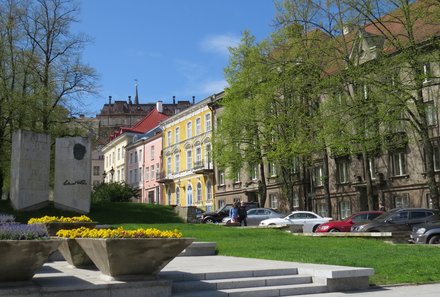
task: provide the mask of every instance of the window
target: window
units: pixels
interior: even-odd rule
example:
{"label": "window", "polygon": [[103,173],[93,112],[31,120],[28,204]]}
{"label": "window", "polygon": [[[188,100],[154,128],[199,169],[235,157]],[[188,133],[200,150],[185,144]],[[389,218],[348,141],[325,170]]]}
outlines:
{"label": "window", "polygon": [[211,130],[211,114],[205,114],[205,132],[207,132]]}
{"label": "window", "polygon": [[191,150],[187,150],[186,166],[187,171],[188,170],[191,170],[192,168],[192,152]]}
{"label": "window", "polygon": [[299,196],[297,192],[294,192],[293,195],[293,208],[295,209],[299,209],[300,206],[299,201]]}
{"label": "window", "polygon": [[240,181],[240,172],[238,169],[234,174],[234,183],[239,183]]}
{"label": "window", "polygon": [[[212,160],[211,156],[212,156],[211,148],[211,144],[206,144],[205,147],[205,160],[208,164],[209,167],[210,165],[210,164]],[[211,166],[210,168],[212,168]]]}
{"label": "window", "polygon": [[176,205],[180,205],[180,189],[177,185],[175,192],[176,198]]}
{"label": "window", "polygon": [[175,130],[175,144],[178,144],[180,141],[180,129],[178,126]]}
{"label": "window", "polygon": [[171,146],[171,143],[172,133],[173,132],[169,131],[167,133],[167,146]]}
{"label": "window", "polygon": [[117,153],[117,160],[120,160],[120,148],[118,148]]}
{"label": "window", "polygon": [[429,206],[427,207],[432,209],[433,207],[433,202],[431,196],[431,194],[430,193],[426,193],[426,205]]}
{"label": "window", "polygon": [[152,147],[151,145],[150,152],[150,156],[151,160],[154,160],[155,156],[155,149],[154,144]]}
{"label": "window", "polygon": [[142,149],[139,151],[139,162],[142,163],[142,154],[143,156],[142,151],[143,153]]}
{"label": "window", "polygon": [[201,147],[199,146],[197,147],[196,148],[196,157],[195,155],[196,166],[200,166],[202,165],[201,152]]}
{"label": "window", "polygon": [[159,169],[159,163],[156,163],[156,179],[159,179],[160,176],[158,175],[160,174],[159,171],[160,167]]}
{"label": "window", "polygon": [[150,179],[153,180],[155,179],[155,169],[154,165],[151,165],[150,175]]}
{"label": "window", "polygon": [[273,194],[269,194],[269,199],[270,207],[274,209],[277,209],[279,204],[278,201],[278,197],[276,193],[271,193]]}
{"label": "window", "polygon": [[202,201],[202,186],[200,182],[198,184],[197,182],[196,193],[196,203],[200,204]]}
{"label": "window", "polygon": [[135,151],[134,156],[134,162],[137,163],[138,163],[138,155],[137,151]]}
{"label": "window", "polygon": [[337,171],[337,180],[339,184],[348,183],[349,181],[349,161],[346,159],[339,159],[336,161]]}
{"label": "window", "polygon": [[149,172],[149,167],[146,167],[145,172],[145,180],[148,181],[149,181],[150,177]]}
{"label": "window", "polygon": [[225,178],[224,174],[225,174],[223,170],[219,170],[218,173],[219,185],[224,185],[225,183]]}
{"label": "window", "polygon": [[300,166],[298,165],[300,165],[299,161],[299,157],[294,157],[292,161],[293,161],[293,165],[292,163],[293,168],[293,172],[294,174],[298,174],[299,172]]}
{"label": "window", "polygon": [[406,163],[405,152],[401,151],[399,152],[393,152],[391,156],[392,162],[393,175],[396,176],[404,176],[406,173]]}
{"label": "window", "polygon": [[224,200],[218,200],[218,209],[222,208],[225,204],[226,204]]}
{"label": "window", "polygon": [[201,118],[197,118],[196,121],[196,133],[195,131],[196,136],[201,134]]}
{"label": "window", "polygon": [[137,168],[133,170],[133,178],[132,182],[134,183],[138,181],[138,172]]}
{"label": "window", "polygon": [[402,195],[398,195],[394,196],[394,200],[395,208],[406,208],[410,207],[409,200],[409,195],[407,194],[400,194]]}
{"label": "window", "polygon": [[328,215],[328,207],[326,203],[324,202],[320,202],[322,203],[317,204],[317,214],[318,214],[323,217],[329,216]]}
{"label": "window", "polygon": [[191,206],[193,203],[193,199],[192,186],[190,185],[188,185],[186,193],[187,199],[187,206]]}
{"label": "window", "polygon": [[129,172],[129,183],[131,184],[133,180],[133,172],[131,169]]}
{"label": "window", "polygon": [[341,201],[339,207],[340,205],[340,215],[341,219],[347,218],[347,217],[351,215],[351,202],[349,201]]}
{"label": "window", "polygon": [[207,201],[211,201],[212,199],[212,184],[210,180],[208,180],[206,184],[206,197]]}
{"label": "window", "polygon": [[321,164],[316,164],[314,168],[314,182],[316,187],[323,186],[323,165]]}
{"label": "window", "polygon": [[117,179],[115,180],[120,181],[120,170],[117,170]]}
{"label": "window", "polygon": [[277,176],[276,167],[274,162],[269,162],[269,176],[272,177]]}
{"label": "window", "polygon": [[93,166],[93,175],[95,176],[99,176],[100,174],[100,166]]}
{"label": "window", "polygon": [[192,138],[192,122],[188,122],[186,126],[186,131],[187,139]]}
{"label": "window", "polygon": [[251,180],[257,180],[258,178],[258,165],[252,165],[251,164],[250,169],[249,175]]}
{"label": "window", "polygon": [[180,172],[180,156],[181,155],[177,154],[175,156],[175,172],[176,174]]}
{"label": "window", "polygon": [[167,157],[167,164],[165,165],[167,165],[166,169],[167,167],[167,172],[165,173],[170,174],[172,174],[172,166],[171,157]]}
{"label": "window", "polygon": [[133,162],[133,153],[130,153],[129,163],[132,164]]}
{"label": "window", "polygon": [[436,171],[440,171],[440,145],[439,147],[438,143],[433,143],[433,156],[434,170]]}
{"label": "window", "polygon": [[167,201],[168,205],[171,205],[171,191],[169,187],[167,190]]}
{"label": "window", "polygon": [[122,167],[121,172],[121,180],[124,180],[125,178],[124,174],[124,170]]}
{"label": "window", "polygon": [[142,182],[142,167],[139,167],[139,182]]}
{"label": "window", "polygon": [[423,103],[425,104],[425,108],[427,124],[432,126],[433,125],[437,125],[438,121],[437,118],[437,114],[435,106],[434,101],[430,101]]}
{"label": "window", "polygon": [[432,75],[431,66],[429,62],[427,62],[422,65],[423,75],[423,82],[426,83],[430,82]]}

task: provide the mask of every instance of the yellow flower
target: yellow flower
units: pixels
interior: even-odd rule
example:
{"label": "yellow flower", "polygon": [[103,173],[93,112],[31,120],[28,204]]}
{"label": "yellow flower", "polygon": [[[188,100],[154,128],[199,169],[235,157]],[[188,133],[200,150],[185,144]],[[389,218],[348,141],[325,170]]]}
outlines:
{"label": "yellow flower", "polygon": [[172,230],[162,231],[155,228],[151,228],[145,229],[140,228],[135,230],[125,230],[121,227],[114,229],[93,229],[82,227],[77,229],[65,230],[63,229],[58,231],[56,234],[57,236],[67,238],[133,238],[182,238],[182,233],[176,229],[177,230]]}
{"label": "yellow flower", "polygon": [[92,220],[88,217],[84,215],[72,217],[68,217],[60,216],[62,217],[50,216],[46,216],[39,218],[33,218],[29,219],[28,224],[30,224],[43,223],[43,224],[55,222],[71,223],[80,222],[92,222]]}

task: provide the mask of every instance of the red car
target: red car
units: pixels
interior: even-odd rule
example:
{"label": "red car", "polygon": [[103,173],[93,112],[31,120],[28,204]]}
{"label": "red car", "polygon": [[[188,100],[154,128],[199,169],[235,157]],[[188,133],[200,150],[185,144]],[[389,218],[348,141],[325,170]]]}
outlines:
{"label": "red car", "polygon": [[380,211],[364,211],[362,212],[356,213],[352,215],[341,221],[332,221],[319,225],[315,232],[350,232],[351,228],[353,224],[366,221],[370,221],[377,217],[384,212]]}

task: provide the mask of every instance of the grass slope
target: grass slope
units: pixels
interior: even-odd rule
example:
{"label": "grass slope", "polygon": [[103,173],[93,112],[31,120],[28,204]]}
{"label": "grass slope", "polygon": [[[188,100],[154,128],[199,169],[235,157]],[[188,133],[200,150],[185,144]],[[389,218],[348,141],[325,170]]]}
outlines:
{"label": "grass slope", "polygon": [[[187,237],[193,237],[198,241],[213,241],[217,243],[219,254],[223,255],[276,260],[287,261],[365,267],[375,268],[375,275],[370,278],[370,283],[378,285],[411,283],[416,284],[440,281],[440,247],[435,246],[402,244],[396,245],[387,244],[381,241],[361,238],[349,238],[309,237],[293,236],[282,230],[226,227],[217,225],[191,224],[183,224],[171,208],[162,206],[130,203],[106,203],[92,206],[89,216],[95,221],[104,224],[120,225],[130,229],[141,227],[155,227],[162,230],[173,229],[179,229]],[[50,206],[42,210],[31,212],[14,212],[7,201],[0,201],[0,212],[14,214],[19,222],[27,222],[28,218],[49,215],[76,215],[75,213],[60,211]]]}

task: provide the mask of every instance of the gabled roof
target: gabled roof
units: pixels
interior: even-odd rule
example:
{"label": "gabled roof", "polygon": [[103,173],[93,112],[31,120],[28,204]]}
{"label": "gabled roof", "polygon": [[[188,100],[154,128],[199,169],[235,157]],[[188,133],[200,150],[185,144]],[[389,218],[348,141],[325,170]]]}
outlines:
{"label": "gabled roof", "polygon": [[155,108],[150,112],[144,118],[136,123],[135,123],[133,127],[122,127],[111,136],[111,140],[115,139],[117,137],[122,134],[127,132],[136,133],[141,133],[139,134],[145,133],[153,129],[153,128],[157,127],[160,122],[168,118],[167,114],[161,113]]}

